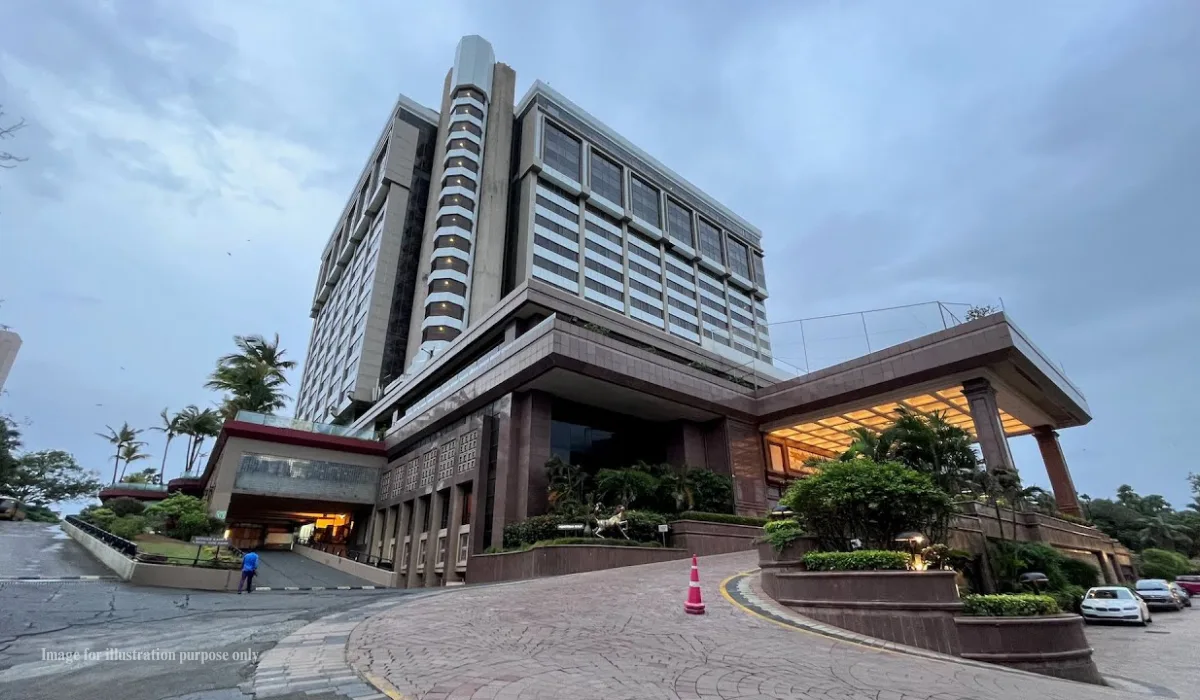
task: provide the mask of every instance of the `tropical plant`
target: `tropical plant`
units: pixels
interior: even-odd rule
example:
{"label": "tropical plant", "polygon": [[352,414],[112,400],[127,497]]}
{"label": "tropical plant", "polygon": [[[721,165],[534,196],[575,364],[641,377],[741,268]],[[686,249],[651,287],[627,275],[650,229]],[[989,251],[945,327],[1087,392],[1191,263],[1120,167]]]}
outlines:
{"label": "tropical plant", "polygon": [[704,468],[687,468],[682,475],[685,496],[684,503],[686,510],[692,510],[716,513],[732,513],[734,506],[732,477],[726,474],[720,474]]}
{"label": "tropical plant", "polygon": [[959,494],[969,489],[974,474],[979,471],[980,460],[972,445],[973,439],[965,430],[947,422],[942,413],[933,413],[927,416],[900,407],[895,423],[886,430],[882,439],[892,444],[891,453],[892,459],[916,471],[930,475],[936,484],[948,494]]}
{"label": "tropical plant", "polygon": [[165,467],[171,442],[179,433],[180,422],[181,418],[180,414],[170,415],[168,409],[164,408],[160,413],[161,424],[150,428],[150,430],[164,433],[165,439],[164,450],[158,476],[159,476],[159,483],[166,484],[165,475]]}
{"label": "tropical plant", "polygon": [[932,542],[942,539],[953,511],[953,505],[949,496],[935,485],[931,477],[895,463],[879,463],[863,458],[847,462],[833,461],[822,464],[817,474],[792,484],[780,502],[793,510],[806,532],[816,535],[826,550],[848,550],[851,539],[859,539],[867,549],[889,549],[897,547],[895,536],[906,531],[922,531]]}
{"label": "tropical plant", "polygon": [[269,414],[284,407],[288,398],[283,389],[288,383],[285,373],[297,364],[293,361],[284,359],[286,351],[279,347],[280,340],[277,333],[272,342],[259,335],[235,336],[234,341],[239,351],[219,357],[217,365],[206,384],[207,388],[227,393],[221,408],[221,415],[226,419],[233,419],[240,410]]}
{"label": "tropical plant", "polygon": [[1169,515],[1160,514],[1146,517],[1141,521],[1141,528],[1137,534],[1142,547],[1165,549],[1174,551],[1178,546],[1186,547],[1191,541],[1184,528],[1171,520]]}
{"label": "tropical plant", "polygon": [[128,515],[141,515],[145,509],[145,504],[137,499],[126,497],[118,497],[107,501],[104,507],[110,510],[118,517],[122,517]]}
{"label": "tropical plant", "polygon": [[131,442],[124,445],[121,450],[120,457],[123,461],[124,465],[121,470],[120,481],[124,481],[126,469],[132,462],[147,459],[149,455],[141,451],[141,447],[146,443],[140,442]]}
{"label": "tropical plant", "polygon": [[140,471],[122,477],[121,482],[132,484],[152,484],[158,476],[158,470],[152,467],[148,467]]}
{"label": "tropical plant", "polygon": [[548,505],[551,511],[556,513],[577,509],[583,505],[585,497],[584,486],[587,476],[579,465],[571,465],[556,455],[545,463],[548,485]]}
{"label": "tropical plant", "polygon": [[108,430],[109,434],[96,433],[96,435],[102,437],[114,446],[114,466],[112,484],[116,484],[118,472],[122,459],[122,452],[128,444],[145,445],[136,439],[142,430],[132,428],[126,421],[119,429],[114,429],[110,426],[105,426]]}
{"label": "tropical plant", "polygon": [[879,433],[864,427],[853,429],[849,434],[854,438],[848,449],[839,457],[843,462],[854,458],[863,457],[878,462],[884,462],[889,460],[894,444],[893,438],[894,433],[885,432]]}
{"label": "tropical plant", "polygon": [[798,521],[789,518],[767,522],[763,527],[764,533],[762,540],[770,544],[776,552],[782,551],[787,545],[803,536],[804,532],[802,526]]}
{"label": "tropical plant", "polygon": [[196,466],[204,440],[219,435],[222,423],[220,414],[211,409],[200,409],[194,404],[186,407],[176,418],[178,422],[176,427],[178,434],[188,436],[185,460],[184,474],[190,474]]}
{"label": "tropical plant", "polygon": [[660,482],[650,473],[636,469],[601,469],[596,476],[597,494],[603,502],[628,508],[640,501],[648,501],[655,495]]}
{"label": "tropical plant", "polygon": [[225,525],[220,519],[208,517],[207,504],[204,500],[180,493],[176,493],[163,500],[147,507],[144,512],[148,522],[157,530],[173,538],[187,540],[194,536],[211,534],[221,529]]}

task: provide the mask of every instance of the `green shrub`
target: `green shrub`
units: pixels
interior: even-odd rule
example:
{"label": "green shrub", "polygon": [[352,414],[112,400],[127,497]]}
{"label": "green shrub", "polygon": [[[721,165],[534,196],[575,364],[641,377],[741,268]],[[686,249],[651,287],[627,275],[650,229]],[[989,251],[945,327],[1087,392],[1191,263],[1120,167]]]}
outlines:
{"label": "green shrub", "polygon": [[[649,471],[635,468],[626,469],[602,469],[596,474],[595,481],[597,489],[596,495],[606,504],[623,505],[627,508],[636,505],[650,505],[655,500],[660,488],[660,479]],[[651,469],[648,465],[645,469]]]}
{"label": "green shrub", "polygon": [[1062,589],[1049,591],[1045,594],[1054,598],[1060,610],[1067,612],[1073,612],[1078,613],[1083,599],[1087,592],[1087,588],[1076,585],[1068,585]]}
{"label": "green shrub", "polygon": [[714,514],[727,513],[732,511],[734,506],[733,495],[733,484],[731,476],[700,468],[689,468],[683,472],[683,482],[691,496],[690,508],[695,512],[708,512]]}
{"label": "green shrub", "polygon": [[692,520],[721,523],[762,527],[767,523],[767,519],[762,517],[734,515],[730,514],[696,511],[685,511],[676,517],[677,520]]}
{"label": "green shrub", "polygon": [[593,545],[610,546],[653,547],[661,547],[660,542],[643,542],[621,539],[604,539],[593,537],[565,537],[540,541],[533,544],[533,548],[562,545]]}
{"label": "green shrub", "polygon": [[967,595],[962,598],[963,614],[971,616],[1009,617],[1041,616],[1057,614],[1060,609],[1055,599],[1047,595],[1019,594],[998,594],[994,595]]}
{"label": "green shrub", "polygon": [[[661,539],[661,535],[658,530],[659,525],[667,524],[667,518],[662,514],[650,511],[628,511],[623,515],[627,522],[625,526],[625,532],[631,540],[645,542],[657,541]],[[607,539],[614,539],[613,535],[606,533]],[[616,537],[620,537],[619,533]]]}
{"label": "green shrub", "polygon": [[192,537],[211,535],[223,528],[223,521],[210,517],[203,513],[187,513],[178,518],[173,527],[167,530],[166,534],[170,537],[185,541],[190,541]]}
{"label": "green shrub", "polygon": [[966,571],[974,560],[974,555],[968,551],[956,549],[952,549],[946,544],[937,544],[924,548],[921,552],[921,556],[929,569],[939,570],[950,569],[962,572]]}
{"label": "green shrub", "polygon": [[211,534],[222,528],[224,523],[217,519],[208,517],[207,503],[202,499],[180,493],[176,493],[163,500],[146,508],[144,514],[151,527],[174,539],[189,540],[194,536]]}
{"label": "green shrub", "polygon": [[851,552],[809,552],[803,559],[806,569],[812,571],[860,571],[883,570],[908,570],[912,558],[908,553],[886,550],[860,550]]}
{"label": "green shrub", "polygon": [[26,520],[33,522],[52,523],[58,523],[60,519],[55,513],[45,506],[25,506]]}
{"label": "green shrub", "polygon": [[860,539],[865,547],[879,549],[895,548],[894,536],[905,531],[917,531],[931,535],[944,530],[954,510],[950,497],[936,485],[930,477],[895,463],[878,463],[864,458],[843,462],[837,461],[820,463],[818,474],[793,482],[780,503],[792,509],[806,532],[816,535],[827,549],[846,549],[851,539]]}
{"label": "green shrub", "polygon": [[1179,575],[1187,574],[1193,567],[1189,560],[1184,556],[1175,552],[1153,548],[1144,550],[1139,556],[1142,577],[1161,579],[1172,581]]}
{"label": "green shrub", "polygon": [[1093,523],[1088,519],[1065,513],[1056,513],[1052,516],[1073,523],[1085,526],[1093,527]]}
{"label": "green shrub", "polygon": [[87,512],[86,521],[104,530],[108,531],[116,517],[115,513],[107,508],[99,507],[91,510]]}
{"label": "green shrub", "polygon": [[1097,585],[1100,573],[1098,567],[1082,561],[1064,555],[1059,563],[1059,567],[1067,581],[1070,585],[1086,589]]}
{"label": "green shrub", "polygon": [[799,522],[793,519],[785,519],[768,522],[764,526],[764,534],[762,540],[770,544],[776,552],[782,551],[784,547],[803,536],[804,532]]}
{"label": "green shrub", "polygon": [[581,521],[562,515],[542,515],[531,517],[519,522],[509,524],[504,527],[503,538],[503,548],[510,548],[556,538],[562,536],[564,531],[558,529],[559,524],[577,523]]}
{"label": "green shrub", "polygon": [[112,521],[108,531],[115,536],[128,540],[134,540],[137,536],[145,533],[146,527],[146,519],[139,515],[125,515]]}
{"label": "green shrub", "polygon": [[141,515],[145,509],[145,505],[139,500],[129,497],[121,497],[108,500],[104,505],[119,517],[131,515]]}

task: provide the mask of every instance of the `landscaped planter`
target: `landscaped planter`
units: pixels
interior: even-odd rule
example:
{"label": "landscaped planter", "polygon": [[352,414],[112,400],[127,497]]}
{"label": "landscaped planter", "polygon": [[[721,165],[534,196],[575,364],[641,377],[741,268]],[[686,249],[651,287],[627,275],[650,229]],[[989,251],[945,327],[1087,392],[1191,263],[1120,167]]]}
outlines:
{"label": "landscaped planter", "polygon": [[677,520],[670,523],[672,547],[680,548],[698,556],[704,556],[750,550],[763,532],[761,527],[756,526],[695,520]]}
{"label": "landscaped planter", "polygon": [[818,548],[818,540],[814,537],[800,537],[784,546],[782,550],[776,550],[770,543],[759,541],[757,547],[761,572],[761,585],[765,592],[775,598],[775,574],[785,571],[804,571],[803,559],[804,555]]}
{"label": "landscaped planter", "polygon": [[806,616],[828,624],[889,641],[951,654],[958,654],[960,648],[954,617],[962,608],[952,571],[849,571],[815,572],[788,570],[774,572],[770,590],[767,583],[768,569],[763,568],[763,590],[772,598]]}
{"label": "landscaped planter", "polygon": [[594,545],[551,545],[527,550],[492,554],[472,555],[468,560],[466,578],[468,584],[530,579],[682,559],[691,556],[689,551],[676,548]]}
{"label": "landscaped planter", "polygon": [[956,617],[955,621],[961,645],[961,657],[993,663],[1023,670],[1066,679],[1102,685],[1103,681],[1092,659],[1092,650],[1085,636],[1083,620],[1080,616],[1071,614],[1033,617]]}

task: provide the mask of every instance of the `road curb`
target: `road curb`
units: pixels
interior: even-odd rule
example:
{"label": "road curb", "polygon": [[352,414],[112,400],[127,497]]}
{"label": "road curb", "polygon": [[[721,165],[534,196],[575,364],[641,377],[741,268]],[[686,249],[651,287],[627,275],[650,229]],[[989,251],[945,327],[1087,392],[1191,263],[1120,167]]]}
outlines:
{"label": "road curb", "polygon": [[114,581],[119,580],[119,577],[113,576],[85,575],[79,576],[54,576],[50,577],[32,576],[0,577],[0,582],[48,582],[71,581]]}
{"label": "road curb", "polygon": [[372,585],[365,585],[361,586],[320,586],[298,587],[265,587],[255,586],[253,592],[268,591],[276,592],[281,591],[318,591],[341,590],[388,590],[387,587],[376,586]]}

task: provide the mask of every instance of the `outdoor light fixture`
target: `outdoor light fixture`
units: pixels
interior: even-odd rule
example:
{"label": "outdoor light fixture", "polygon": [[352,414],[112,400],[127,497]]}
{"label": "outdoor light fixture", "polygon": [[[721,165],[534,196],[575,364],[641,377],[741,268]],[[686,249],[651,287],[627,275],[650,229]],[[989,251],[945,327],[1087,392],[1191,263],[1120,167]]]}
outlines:
{"label": "outdoor light fixture", "polygon": [[924,570],[927,566],[920,555],[920,552],[927,539],[924,534],[916,531],[908,531],[898,534],[894,539],[895,542],[904,543],[912,557],[912,568],[915,570]]}
{"label": "outdoor light fixture", "polygon": [[1046,574],[1039,572],[1027,572],[1019,576],[1019,582],[1023,585],[1031,587],[1036,592],[1040,592],[1041,587],[1049,584],[1049,580]]}
{"label": "outdoor light fixture", "polygon": [[771,510],[770,517],[773,520],[780,520],[788,518],[794,515],[794,511],[786,506],[778,505]]}

